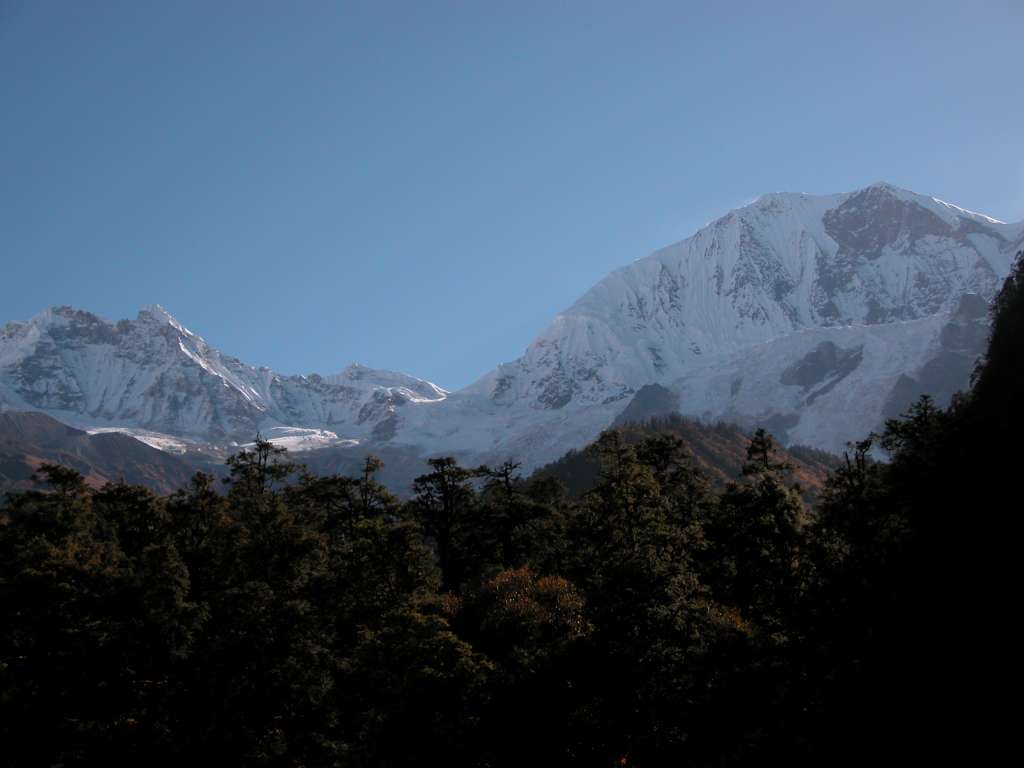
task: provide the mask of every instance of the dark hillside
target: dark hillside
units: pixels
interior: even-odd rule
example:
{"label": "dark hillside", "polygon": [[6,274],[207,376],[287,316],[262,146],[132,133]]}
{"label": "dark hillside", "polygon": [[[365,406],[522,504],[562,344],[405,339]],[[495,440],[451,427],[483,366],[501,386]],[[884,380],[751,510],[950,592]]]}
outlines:
{"label": "dark hillside", "polygon": [[[740,477],[745,460],[751,436],[735,425],[722,422],[707,424],[675,414],[652,419],[639,423],[627,423],[618,427],[629,444],[636,444],[653,434],[668,434],[680,438],[693,454],[697,464],[715,485],[720,487]],[[533,478],[555,478],[565,485],[571,496],[578,497],[595,487],[599,478],[599,458],[584,450],[570,452],[560,459],[535,471]],[[838,465],[840,459],[828,453],[804,447],[796,447],[789,449],[779,449],[780,458],[793,466],[792,479],[812,495],[822,488],[830,471]]]}
{"label": "dark hillside", "polygon": [[88,484],[97,488],[110,481],[123,481],[134,484],[140,484],[160,493],[169,493],[186,486],[196,467],[182,459],[149,446],[127,435],[114,433],[92,435],[64,424],[44,414],[36,412],[0,412],[0,490],[25,489],[34,487],[33,474],[43,463],[56,463],[73,469],[82,474]]}

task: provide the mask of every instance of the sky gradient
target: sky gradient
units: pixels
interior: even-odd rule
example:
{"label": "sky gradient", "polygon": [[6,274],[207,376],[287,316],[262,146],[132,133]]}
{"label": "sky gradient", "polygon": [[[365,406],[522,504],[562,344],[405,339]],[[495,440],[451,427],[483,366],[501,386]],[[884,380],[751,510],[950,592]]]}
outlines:
{"label": "sky gradient", "polygon": [[688,235],[713,218],[768,191],[840,192],[883,180],[1006,220],[1024,219],[1024,3],[1014,0],[899,2],[409,2],[337,3],[177,2],[0,2],[0,322],[26,319],[49,305],[70,304],[115,319],[134,316],[141,305],[158,302],[224,352],[287,373],[336,372],[351,362],[404,371],[455,389],[521,352],[552,318],[609,271]]}

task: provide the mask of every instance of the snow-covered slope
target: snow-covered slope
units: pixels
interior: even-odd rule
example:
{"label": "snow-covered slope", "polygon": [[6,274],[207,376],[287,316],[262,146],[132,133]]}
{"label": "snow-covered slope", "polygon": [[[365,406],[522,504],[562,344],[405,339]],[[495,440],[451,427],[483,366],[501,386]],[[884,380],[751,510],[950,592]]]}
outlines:
{"label": "snow-covered slope", "polygon": [[587,443],[653,385],[659,385],[683,413],[749,425],[766,424],[787,440],[835,450],[873,429],[925,390],[943,399],[966,383],[971,364],[985,343],[985,305],[1006,276],[1016,252],[1024,246],[1024,224],[1009,224],[883,183],[838,195],[770,194],[709,224],[691,237],[614,272],[587,292],[528,347],[522,358],[497,368],[455,394],[412,376],[351,366],[335,376],[282,376],[221,354],[158,307],[143,308],[136,320],[113,323],[76,309],[58,308],[0,330],[0,403],[45,411],[74,424],[98,428],[124,428],[219,444],[250,441],[258,429],[296,449],[388,446],[409,455],[456,454],[474,462],[514,457],[530,468]]}
{"label": "snow-covered slope", "polygon": [[[257,432],[286,427],[311,427],[330,431],[318,435],[308,434],[296,444],[327,444],[333,433],[362,437],[385,436],[392,431],[396,410],[405,404],[442,402],[447,392],[428,382],[407,375],[352,365],[334,376],[281,376],[268,369],[251,367],[213,348],[159,307],[145,307],[134,321],[111,322],[90,313],[66,307],[51,308],[24,323],[11,323],[0,329],[0,402],[15,410],[42,410],[66,422],[91,427],[128,427],[210,443],[249,442]],[[297,438],[294,432],[280,439]]]}
{"label": "snow-covered slope", "polygon": [[771,194],[714,222],[691,237],[608,275],[554,322],[516,362],[502,366],[473,386],[499,402],[530,401],[537,408],[558,409],[572,402],[599,402],[611,397],[626,397],[641,384],[681,377],[710,357],[725,355],[809,328],[880,324],[939,315],[953,310],[964,293],[973,292],[989,298],[1005,276],[1021,238],[1021,225],[1010,225],[881,183],[846,195]]}
{"label": "snow-covered slope", "polygon": [[[881,182],[851,193],[824,196],[772,193],[711,223],[691,237],[614,272],[591,289],[533,342],[521,359],[504,364],[446,402],[446,409],[476,409],[494,424],[490,446],[476,428],[466,430],[481,450],[514,452],[532,463],[549,459],[592,438],[621,412],[643,385],[657,383],[678,393],[681,412],[712,419],[731,419],[748,425],[767,423],[790,440],[835,450],[879,425],[897,403],[926,390],[947,399],[951,381],[964,388],[973,359],[984,349],[984,330],[971,336],[972,346],[954,354],[943,348],[943,334],[957,309],[977,315],[970,322],[984,325],[984,307],[1007,274],[1016,252],[1024,245],[1024,224],[1010,224]],[[851,350],[842,379],[821,393],[807,392],[798,375],[784,373],[820,347],[824,358]]]}

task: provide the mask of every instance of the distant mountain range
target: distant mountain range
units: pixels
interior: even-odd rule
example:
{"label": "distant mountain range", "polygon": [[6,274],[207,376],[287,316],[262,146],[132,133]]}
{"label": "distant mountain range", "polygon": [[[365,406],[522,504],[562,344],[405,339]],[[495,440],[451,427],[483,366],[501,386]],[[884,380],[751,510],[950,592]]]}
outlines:
{"label": "distant mountain range", "polygon": [[87,432],[124,432],[169,456],[219,455],[253,439],[257,431],[323,465],[347,465],[368,451],[409,461],[445,452],[474,463],[512,458],[533,469],[585,444],[616,421],[680,413],[707,421],[730,420],[746,430],[763,424],[784,441],[838,452],[926,392],[943,402],[966,383],[987,336],[987,306],[1024,242],[1024,223],[1010,224],[883,183],[834,195],[770,194],[709,224],[689,238],[613,272],[552,322],[517,361],[501,365],[457,393],[408,375],[352,365],[336,375],[287,376],[251,366],[215,349],[158,306],[142,308],[135,320],[108,321],[86,311],[60,306],[0,328],[0,410],[42,412]]}

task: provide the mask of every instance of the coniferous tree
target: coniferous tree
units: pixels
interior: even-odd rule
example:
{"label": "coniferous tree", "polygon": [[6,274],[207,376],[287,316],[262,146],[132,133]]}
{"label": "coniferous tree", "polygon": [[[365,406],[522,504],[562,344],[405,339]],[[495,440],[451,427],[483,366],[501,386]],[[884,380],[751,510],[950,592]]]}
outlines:
{"label": "coniferous tree", "polygon": [[[604,432],[592,448],[601,457],[601,483],[585,499],[569,536],[578,547],[573,579],[583,588],[592,627],[584,650],[594,670],[582,689],[589,694],[587,728],[576,748],[582,762],[618,760],[641,763],[681,758],[690,735],[689,729],[701,696],[697,660],[716,642],[721,616],[702,588],[691,555],[693,529],[677,524],[670,494],[664,494],[657,475],[670,476],[671,462],[664,462],[664,444],[659,441],[639,448],[626,445],[618,431]],[[659,457],[647,466],[638,456]]]}
{"label": "coniferous tree", "polygon": [[731,484],[722,495],[709,534],[712,541],[712,557],[717,564],[718,576],[711,578],[716,596],[739,609],[743,615],[764,625],[771,632],[781,631],[804,588],[805,564],[802,557],[810,518],[797,489],[787,485],[784,474],[789,465],[776,459],[776,445],[772,437],[759,429],[751,440],[744,469],[745,482]]}
{"label": "coniferous tree", "polygon": [[435,544],[442,580],[442,589],[455,590],[468,575],[471,553],[466,545],[473,527],[476,497],[471,481],[478,476],[477,472],[460,467],[453,457],[441,457],[428,460],[432,471],[416,478],[414,485],[415,496],[409,507],[412,514]]}

